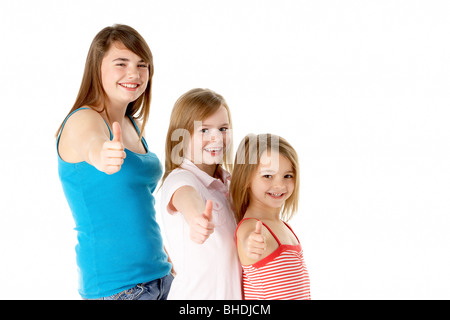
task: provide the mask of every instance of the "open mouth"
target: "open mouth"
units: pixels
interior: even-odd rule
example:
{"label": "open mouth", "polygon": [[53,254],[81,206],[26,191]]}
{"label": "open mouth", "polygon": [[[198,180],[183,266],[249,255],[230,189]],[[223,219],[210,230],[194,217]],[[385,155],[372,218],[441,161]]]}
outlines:
{"label": "open mouth", "polygon": [[119,85],[127,89],[133,90],[138,88],[141,85],[134,83],[119,83]]}
{"label": "open mouth", "polygon": [[284,193],[272,193],[268,192],[270,193],[266,193],[270,196],[275,199],[280,199],[286,194]]}
{"label": "open mouth", "polygon": [[209,148],[204,148],[204,152],[205,151],[209,153],[213,156],[217,155],[222,153],[223,148],[221,147],[207,147]]}

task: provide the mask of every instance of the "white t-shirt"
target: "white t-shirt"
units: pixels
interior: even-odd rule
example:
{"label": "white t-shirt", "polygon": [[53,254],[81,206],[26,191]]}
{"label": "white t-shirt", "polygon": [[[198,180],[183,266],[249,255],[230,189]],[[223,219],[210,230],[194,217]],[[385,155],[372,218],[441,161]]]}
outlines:
{"label": "white t-shirt", "polygon": [[[228,199],[228,187],[230,176],[228,172],[221,169],[222,179],[213,178],[196,166],[190,161],[185,159],[179,168],[171,172],[165,180],[161,190],[161,207],[163,225],[168,245],[167,249],[174,266],[176,276],[172,283],[168,298],[170,300],[242,300],[242,287],[241,283],[242,269],[238,257],[234,236],[236,224],[233,212]],[[197,190],[204,201],[213,200],[213,222],[215,226],[214,231],[203,244],[197,244],[190,239],[190,228],[181,213],[172,210],[167,206],[174,192],[182,186],[191,186]]]}

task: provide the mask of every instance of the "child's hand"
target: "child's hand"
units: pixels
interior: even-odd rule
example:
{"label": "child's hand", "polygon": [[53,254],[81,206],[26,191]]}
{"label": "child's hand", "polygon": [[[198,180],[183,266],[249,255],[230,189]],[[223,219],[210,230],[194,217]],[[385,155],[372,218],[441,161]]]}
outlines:
{"label": "child's hand", "polygon": [[260,260],[260,259],[267,247],[266,242],[265,236],[263,235],[261,230],[262,228],[262,223],[261,221],[257,221],[255,228],[255,229],[249,236],[247,240],[246,253],[249,258],[255,260]]}
{"label": "child's hand", "polygon": [[211,200],[207,200],[204,212],[200,215],[196,216],[192,221],[190,225],[190,236],[191,240],[199,244],[203,244],[214,231],[214,225],[212,222],[212,209],[213,203]]}
{"label": "child's hand", "polygon": [[109,141],[106,141],[103,145],[101,152],[101,163],[98,169],[108,174],[113,174],[120,171],[122,165],[126,156],[126,155],[122,141],[122,137],[121,130],[119,123],[115,122],[113,124],[113,140]]}

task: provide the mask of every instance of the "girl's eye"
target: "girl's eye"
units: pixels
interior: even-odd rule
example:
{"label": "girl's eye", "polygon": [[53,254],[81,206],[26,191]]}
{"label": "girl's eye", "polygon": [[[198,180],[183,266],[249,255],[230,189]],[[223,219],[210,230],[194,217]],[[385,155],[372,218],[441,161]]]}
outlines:
{"label": "girl's eye", "polygon": [[144,68],[148,68],[148,66],[143,64],[142,65],[138,65],[138,67]]}
{"label": "girl's eye", "polygon": [[271,175],[263,175],[263,178],[268,178],[268,179],[272,177]]}
{"label": "girl's eye", "polygon": [[289,174],[284,177],[286,178],[294,178],[292,177],[294,176]]}
{"label": "girl's eye", "polygon": [[207,133],[208,131],[208,129],[201,129],[202,134],[203,133]]}
{"label": "girl's eye", "polygon": [[126,65],[122,63],[118,63],[120,64],[116,64],[116,66],[121,66],[121,67]]}
{"label": "girl's eye", "polygon": [[224,132],[228,130],[228,128],[222,127],[224,128],[220,128],[220,131]]}

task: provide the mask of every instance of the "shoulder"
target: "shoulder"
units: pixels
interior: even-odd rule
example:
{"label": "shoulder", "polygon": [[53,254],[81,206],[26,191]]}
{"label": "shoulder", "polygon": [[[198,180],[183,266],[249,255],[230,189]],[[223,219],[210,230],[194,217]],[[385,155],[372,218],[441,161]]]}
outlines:
{"label": "shoulder", "polygon": [[68,122],[70,118],[71,119],[85,118],[90,119],[90,118],[95,119],[102,119],[102,118],[98,112],[87,106],[83,106],[73,111],[70,115]]}
{"label": "shoulder", "polygon": [[193,181],[193,182],[198,180],[196,176],[191,172],[187,170],[180,168],[176,168],[178,169],[173,170],[167,177],[164,183],[164,184],[168,183],[172,183],[178,181]]}
{"label": "shoulder", "polygon": [[252,232],[255,230],[256,224],[259,220],[255,218],[248,218],[241,220],[236,230],[236,237],[241,239],[246,237]]}
{"label": "shoulder", "polygon": [[83,109],[80,108],[71,113],[65,121],[65,123],[61,130],[59,142],[57,146],[59,154],[64,161],[73,162],[87,161],[85,154],[88,147],[88,142],[94,138],[99,137],[106,140],[110,140],[110,133],[106,124],[101,115],[97,112],[89,108]]}
{"label": "shoulder", "polygon": [[161,187],[162,203],[166,208],[168,213],[174,214],[177,210],[173,203],[174,199],[181,199],[182,202],[196,197],[199,193],[199,185],[197,179],[194,174],[184,169],[179,168],[172,171],[167,177]]}
{"label": "shoulder", "polygon": [[170,173],[166,178],[163,183],[161,189],[163,193],[168,193],[172,194],[178,189],[184,186],[190,186],[196,189],[198,188],[198,180],[196,176],[188,170],[177,168]]}
{"label": "shoulder", "polygon": [[87,107],[83,107],[73,112],[66,121],[66,123],[64,127],[64,131],[77,134],[86,132],[87,129],[89,131],[93,130],[95,131],[99,130],[104,131],[108,131],[106,124],[103,119],[101,115],[96,111],[92,109]]}

